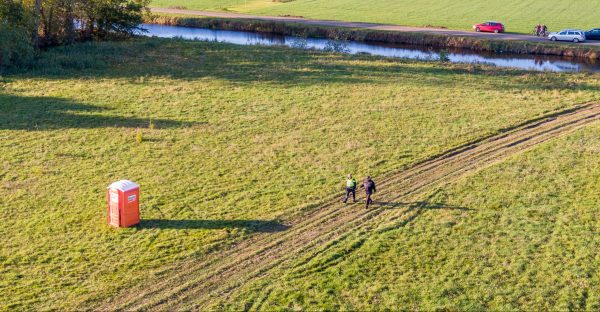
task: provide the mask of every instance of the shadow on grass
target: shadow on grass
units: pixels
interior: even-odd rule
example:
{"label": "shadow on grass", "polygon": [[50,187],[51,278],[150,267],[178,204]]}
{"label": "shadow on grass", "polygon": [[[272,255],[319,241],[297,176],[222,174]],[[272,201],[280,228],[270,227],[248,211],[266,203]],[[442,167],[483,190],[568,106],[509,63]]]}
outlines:
{"label": "shadow on grass", "polygon": [[289,226],[285,225],[273,220],[269,221],[257,220],[176,220],[154,219],[146,219],[140,221],[140,228],[145,229],[151,228],[166,229],[215,229],[238,228],[243,228],[253,232],[261,232],[268,233],[281,232],[289,229]]}
{"label": "shadow on grass", "polygon": [[412,202],[387,202],[375,201],[373,204],[377,206],[386,207],[385,209],[402,208],[424,209],[427,210],[437,210],[441,209],[450,210],[473,211],[475,209],[465,207],[449,205],[440,203],[431,203],[426,201]]}
{"label": "shadow on grass", "polygon": [[181,122],[163,119],[150,119],[131,117],[115,116],[111,114],[111,109],[79,103],[67,99],[51,97],[29,97],[0,94],[0,130],[49,130],[58,129],[81,128],[119,127],[134,128],[148,128],[151,120],[155,128],[170,128],[185,125]]}

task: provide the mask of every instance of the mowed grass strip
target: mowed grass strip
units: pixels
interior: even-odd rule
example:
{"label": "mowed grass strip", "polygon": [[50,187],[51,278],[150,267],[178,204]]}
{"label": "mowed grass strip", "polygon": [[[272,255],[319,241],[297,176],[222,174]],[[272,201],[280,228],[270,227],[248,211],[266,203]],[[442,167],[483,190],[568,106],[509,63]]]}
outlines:
{"label": "mowed grass strip", "polygon": [[600,309],[600,217],[598,187],[600,180],[600,124],[595,123],[568,136],[551,141],[523,154],[513,156],[504,162],[462,179],[451,185],[433,190],[413,203],[399,204],[401,218],[385,224],[371,224],[370,230],[363,229],[334,242],[325,249],[315,252],[268,273],[268,278],[244,286],[230,298],[214,297],[212,306],[227,310],[247,309],[266,310],[346,310],[395,309],[402,307],[411,310],[571,310],[594,311]]}
{"label": "mowed grass strip", "polygon": [[228,1],[210,0],[153,0],[150,5],[160,7],[184,7],[190,9],[215,10],[224,10],[277,16],[282,15],[302,16],[307,18],[395,24],[411,26],[430,26],[466,30],[471,29],[472,25],[490,20],[497,20],[505,23],[508,32],[531,33],[536,24],[543,23],[549,26],[550,30],[557,31],[564,28],[588,29],[600,26],[600,2],[579,0],[571,1],[561,1],[555,0],[537,1],[529,0],[525,1],[511,0],[496,2],[490,2],[470,0],[461,1],[445,0],[427,0],[423,1],[393,0],[364,1],[358,0],[297,0],[282,2],[267,0],[232,0]]}
{"label": "mowed grass strip", "polygon": [[[535,73],[471,66],[424,63],[360,56],[351,56],[281,48],[247,47],[215,43],[146,39],[118,43],[89,43],[47,51],[34,70],[2,77],[0,81],[0,243],[0,300],[3,308],[67,309],[85,300],[101,300],[184,259],[194,259],[242,239],[255,232],[284,230],[283,223],[304,211],[315,208],[341,190],[345,174],[381,176],[451,148],[537,116],[597,99],[598,75]],[[131,229],[110,229],[106,224],[105,186],[124,177],[142,184],[142,225]]]}

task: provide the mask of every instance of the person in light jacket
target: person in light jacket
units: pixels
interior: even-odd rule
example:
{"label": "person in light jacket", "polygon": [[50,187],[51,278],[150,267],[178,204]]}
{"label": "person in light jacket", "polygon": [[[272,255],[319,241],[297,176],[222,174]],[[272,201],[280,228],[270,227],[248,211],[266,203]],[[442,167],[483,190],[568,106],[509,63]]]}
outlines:
{"label": "person in light jacket", "polygon": [[343,201],[345,204],[349,198],[350,194],[352,194],[353,200],[356,204],[356,191],[357,183],[356,179],[353,178],[351,174],[349,174],[346,181],[346,194],[345,198]]}

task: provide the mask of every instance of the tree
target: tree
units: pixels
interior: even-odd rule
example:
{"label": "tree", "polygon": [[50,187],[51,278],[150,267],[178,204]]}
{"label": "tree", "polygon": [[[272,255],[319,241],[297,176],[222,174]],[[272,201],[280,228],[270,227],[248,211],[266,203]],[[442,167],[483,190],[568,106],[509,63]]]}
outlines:
{"label": "tree", "polygon": [[27,13],[27,11],[21,2],[10,0],[0,0],[0,67],[6,67],[19,66],[28,62],[33,56],[33,46],[31,41],[30,23],[30,17]]}
{"label": "tree", "polygon": [[32,40],[36,48],[39,46],[39,20],[41,12],[41,10],[42,0],[35,0],[34,4],[33,13],[32,37]]}
{"label": "tree", "polygon": [[143,15],[147,13],[147,6],[150,0],[84,0],[81,2],[84,13],[81,17],[86,36],[94,36],[104,38],[112,34],[131,35],[136,31],[140,29],[139,25],[143,22]]}
{"label": "tree", "polygon": [[[31,32],[31,41],[38,47],[48,46],[98,38],[108,38],[112,36],[132,35],[139,27],[142,22],[143,15],[147,13],[147,6],[150,0],[0,0],[0,16],[4,16],[5,23],[12,25],[19,25],[29,28]],[[25,3],[16,1],[26,1]]]}
{"label": "tree", "polygon": [[62,44],[69,44],[79,41],[95,39],[106,39],[132,35],[138,30],[144,16],[147,12],[147,6],[150,0],[0,0],[0,66],[10,66],[23,63],[33,55],[33,49]]}

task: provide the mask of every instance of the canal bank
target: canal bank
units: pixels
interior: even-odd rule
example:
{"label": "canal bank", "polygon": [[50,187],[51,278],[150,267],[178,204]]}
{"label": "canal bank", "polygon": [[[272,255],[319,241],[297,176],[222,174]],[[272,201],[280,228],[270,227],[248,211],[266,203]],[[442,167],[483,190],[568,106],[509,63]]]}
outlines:
{"label": "canal bank", "polygon": [[362,23],[344,23],[349,27],[329,26],[339,24],[339,22],[325,21],[308,21],[304,19],[289,17],[261,17],[261,19],[209,17],[186,15],[177,15],[160,13],[148,16],[144,22],[153,24],[227,30],[259,32],[283,36],[295,36],[309,38],[320,38],[338,40],[409,45],[440,49],[466,49],[478,52],[485,52],[499,54],[544,55],[579,59],[600,60],[600,43],[587,45],[547,42],[534,37],[529,40],[519,40],[529,36],[508,34],[495,37],[491,36],[466,33],[462,35],[448,35],[455,32],[447,30],[416,31],[405,31],[383,30],[381,28]]}
{"label": "canal bank", "polygon": [[487,65],[502,68],[510,68],[526,70],[557,72],[600,72],[600,62],[586,59],[570,59],[556,56],[508,54],[497,54],[486,52],[478,52],[462,49],[440,49],[411,45],[405,45],[374,42],[334,40],[321,38],[309,38],[293,36],[286,36],[259,32],[188,27],[151,24],[144,24],[140,26],[145,29],[144,35],[165,38],[178,38],[182,39],[229,43],[241,45],[286,46],[291,48],[320,50],[350,54],[367,54],[378,56],[426,61],[437,61],[466,64]]}
{"label": "canal bank", "polygon": [[332,39],[280,35],[270,33],[251,31],[229,30],[150,24],[142,24],[141,27],[145,30],[140,35],[154,37],[229,43],[240,45],[280,46],[308,50],[319,50],[349,54],[366,54],[377,56],[425,61],[431,61],[492,66],[500,68],[510,68],[523,70],[557,72],[579,72],[600,73],[600,61],[588,59],[578,59],[544,55],[500,54],[485,52],[479,52],[466,49],[444,49],[414,45],[406,45],[367,41],[332,40]]}

